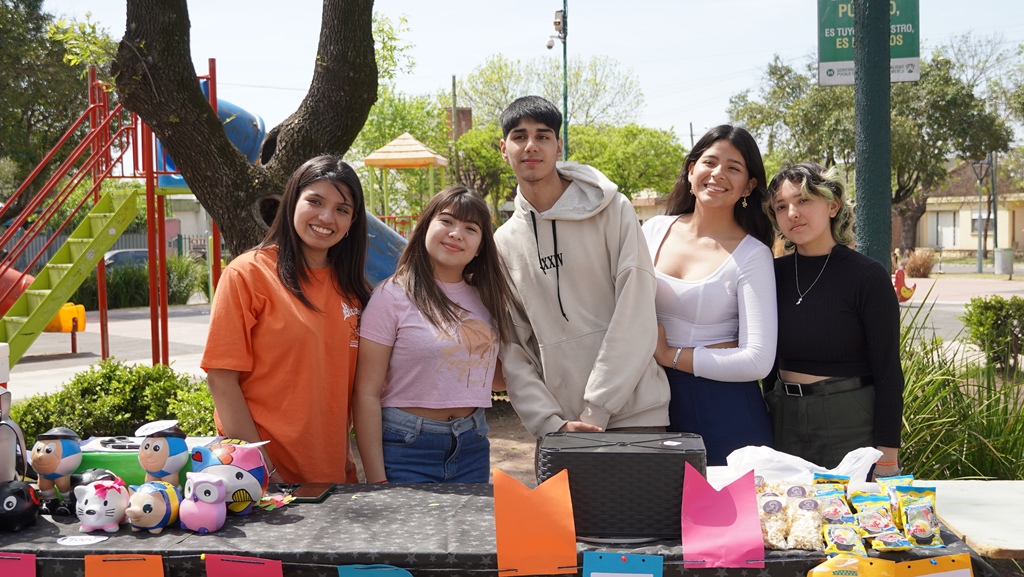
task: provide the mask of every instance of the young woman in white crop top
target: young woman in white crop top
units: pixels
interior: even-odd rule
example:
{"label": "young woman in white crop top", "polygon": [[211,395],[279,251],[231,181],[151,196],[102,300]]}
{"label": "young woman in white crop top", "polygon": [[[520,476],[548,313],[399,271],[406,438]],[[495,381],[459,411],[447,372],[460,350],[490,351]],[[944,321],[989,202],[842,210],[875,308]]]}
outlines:
{"label": "young woman in white crop top", "polygon": [[671,387],[670,420],[669,430],[701,434],[704,440],[709,465],[722,465],[731,451],[747,445],[772,445],[772,430],[758,380],[769,374],[775,358],[777,325],[774,272],[770,245],[774,237],[769,219],[760,208],[767,182],[758,146],[747,130],[723,124],[707,132],[690,152],[668,201],[666,215],[654,217],[642,226],[655,265],[657,281],[656,308],[661,333],[655,357],[665,368]]}

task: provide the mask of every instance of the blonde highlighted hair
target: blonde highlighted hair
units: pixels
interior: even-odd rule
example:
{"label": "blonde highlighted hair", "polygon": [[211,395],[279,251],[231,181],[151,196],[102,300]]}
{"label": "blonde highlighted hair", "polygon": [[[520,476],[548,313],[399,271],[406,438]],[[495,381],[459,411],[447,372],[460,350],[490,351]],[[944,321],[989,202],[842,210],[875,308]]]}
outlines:
{"label": "blonde highlighted hair", "polygon": [[[815,197],[824,199],[828,202],[837,201],[840,206],[835,216],[831,218],[830,226],[832,237],[838,245],[851,246],[855,239],[853,229],[853,206],[846,195],[846,186],[835,167],[827,169],[816,162],[803,162],[783,167],[770,182],[762,207],[777,232],[779,228],[774,209],[774,199],[783,182],[791,182],[799,186],[802,198],[811,199]],[[786,238],[786,249],[791,250],[794,245]]]}

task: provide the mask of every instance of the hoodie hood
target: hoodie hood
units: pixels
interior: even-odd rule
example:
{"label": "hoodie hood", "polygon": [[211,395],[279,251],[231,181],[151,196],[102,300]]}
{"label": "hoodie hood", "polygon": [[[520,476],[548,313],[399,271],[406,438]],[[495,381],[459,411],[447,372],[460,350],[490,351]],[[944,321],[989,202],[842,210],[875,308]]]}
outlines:
{"label": "hoodie hood", "polygon": [[572,182],[552,207],[541,216],[521,194],[517,194],[514,201],[516,209],[515,216],[529,220],[529,212],[537,213],[538,217],[551,220],[584,220],[593,216],[605,208],[618,193],[617,186],[598,170],[590,166],[569,162],[558,162],[555,169],[561,177]]}

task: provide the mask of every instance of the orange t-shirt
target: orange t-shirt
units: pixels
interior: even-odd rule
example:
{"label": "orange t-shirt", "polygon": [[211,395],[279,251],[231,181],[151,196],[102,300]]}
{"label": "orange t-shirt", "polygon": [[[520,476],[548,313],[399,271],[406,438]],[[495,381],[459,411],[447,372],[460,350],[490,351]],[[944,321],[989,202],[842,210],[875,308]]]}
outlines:
{"label": "orange t-shirt", "polygon": [[[333,279],[333,269],[310,270],[310,281],[302,285],[303,293],[321,312],[306,307],[282,285],[276,273],[276,247],[246,252],[232,261],[221,276],[212,307],[208,338],[201,363],[203,370],[220,369],[240,371],[240,387],[258,431],[279,475],[287,482],[355,482],[354,471],[345,471],[349,459],[350,400],[358,349],[358,323],[361,307],[357,299],[342,294]],[[224,432],[218,413],[214,411],[218,431]]]}

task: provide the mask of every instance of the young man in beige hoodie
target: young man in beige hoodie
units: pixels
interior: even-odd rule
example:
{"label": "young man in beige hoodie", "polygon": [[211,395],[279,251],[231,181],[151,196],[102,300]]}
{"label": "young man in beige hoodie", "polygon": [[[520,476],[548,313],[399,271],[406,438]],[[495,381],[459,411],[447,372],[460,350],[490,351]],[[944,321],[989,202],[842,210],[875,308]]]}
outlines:
{"label": "young man in beige hoodie", "polygon": [[654,304],[656,285],[653,266],[637,217],[628,199],[598,169],[574,163],[558,163],[563,144],[558,136],[563,117],[552,103],[534,95],[515,100],[500,116],[504,139],[499,143],[503,159],[510,164],[519,182],[514,215],[496,231],[495,240],[508,270],[510,285],[516,298],[511,311],[515,329],[510,343],[502,350],[501,359],[510,399],[528,430],[538,438],[555,431],[663,430],[668,423],[669,386],[664,372],[653,357],[658,332]]}

